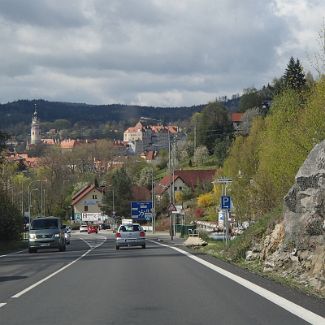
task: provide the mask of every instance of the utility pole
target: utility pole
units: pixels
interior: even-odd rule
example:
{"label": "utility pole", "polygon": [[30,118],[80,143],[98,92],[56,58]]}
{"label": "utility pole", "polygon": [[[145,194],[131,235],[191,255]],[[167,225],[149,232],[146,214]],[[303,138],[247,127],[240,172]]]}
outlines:
{"label": "utility pole", "polygon": [[197,127],[195,122],[194,131],[194,142],[193,140],[194,144],[194,153],[197,145]]}
{"label": "utility pole", "polygon": [[155,198],[154,189],[155,191],[154,182],[154,170],[152,167],[152,176],[151,174],[152,178],[151,188],[152,196],[152,232],[155,233]]}
{"label": "utility pole", "polygon": [[169,168],[170,182],[170,191],[169,200],[171,204],[173,202],[172,195],[173,176],[172,168],[171,149],[171,144],[170,133],[168,129],[168,137],[169,159]]}

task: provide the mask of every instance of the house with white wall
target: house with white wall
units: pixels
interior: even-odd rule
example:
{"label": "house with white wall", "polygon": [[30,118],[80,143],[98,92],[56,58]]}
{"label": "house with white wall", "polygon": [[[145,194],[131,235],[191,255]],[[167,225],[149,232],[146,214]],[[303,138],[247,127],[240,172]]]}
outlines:
{"label": "house with white wall", "polygon": [[72,197],[72,205],[74,213],[75,221],[80,222],[87,222],[100,223],[105,220],[103,220],[103,216],[101,208],[104,191],[104,187],[97,187],[93,184],[83,187],[83,188]]}

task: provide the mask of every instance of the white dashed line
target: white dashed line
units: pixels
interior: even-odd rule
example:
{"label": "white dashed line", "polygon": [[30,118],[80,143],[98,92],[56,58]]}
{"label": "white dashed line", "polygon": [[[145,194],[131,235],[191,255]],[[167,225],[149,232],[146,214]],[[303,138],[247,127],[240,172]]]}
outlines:
{"label": "white dashed line", "polygon": [[46,277],[43,279],[30,286],[23,290],[11,297],[12,298],[17,298],[21,297],[21,296],[39,285],[48,280],[57,274],[61,272],[75,263],[84,257],[92,251],[92,248],[85,252],[85,253],[75,260],[51,274]]}
{"label": "white dashed line", "polygon": [[157,242],[155,244],[173,249],[218,273],[241,285],[259,295],[277,305],[291,313],[308,322],[315,325],[325,325],[325,318],[312,312],[311,311],[288,300],[249,281],[219,267],[198,257],[176,247],[171,246]]}
{"label": "white dashed line", "polygon": [[8,303],[0,303],[0,308],[6,305]]}

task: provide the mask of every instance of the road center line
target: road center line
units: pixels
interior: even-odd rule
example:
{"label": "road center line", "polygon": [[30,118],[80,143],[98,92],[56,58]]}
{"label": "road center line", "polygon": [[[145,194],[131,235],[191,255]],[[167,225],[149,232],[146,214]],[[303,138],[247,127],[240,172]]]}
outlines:
{"label": "road center line", "polygon": [[59,273],[66,269],[81,259],[91,252],[94,249],[89,249],[89,250],[75,260],[51,274],[46,277],[43,279],[30,286],[23,290],[11,297],[12,298],[17,298],[21,297],[21,296],[39,285],[48,280]]}
{"label": "road center line", "polygon": [[214,271],[232,280],[250,290],[268,300],[286,310],[304,320],[312,324],[321,325],[325,324],[325,318],[313,312],[286,299],[251,282],[219,267],[179,248],[171,246],[154,241],[156,244],[173,249],[186,256],[205,266]]}

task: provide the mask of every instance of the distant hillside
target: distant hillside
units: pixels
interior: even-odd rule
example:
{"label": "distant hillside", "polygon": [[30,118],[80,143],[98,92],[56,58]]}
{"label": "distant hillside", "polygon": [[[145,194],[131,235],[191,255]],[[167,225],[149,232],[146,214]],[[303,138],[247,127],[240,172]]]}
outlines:
{"label": "distant hillside", "polygon": [[93,124],[109,122],[116,122],[136,120],[142,117],[154,118],[160,120],[164,123],[187,119],[194,113],[200,111],[204,105],[188,107],[153,107],[135,106],[114,104],[112,105],[91,105],[79,103],[51,102],[43,100],[37,100],[33,101],[25,100],[18,101],[5,104],[0,104],[0,112],[1,116],[0,123],[0,128],[5,129],[13,126],[19,123],[30,123],[34,108],[34,104],[36,104],[39,117],[43,121],[53,121],[59,119],[65,119],[69,121],[73,124],[77,122],[90,122]]}

